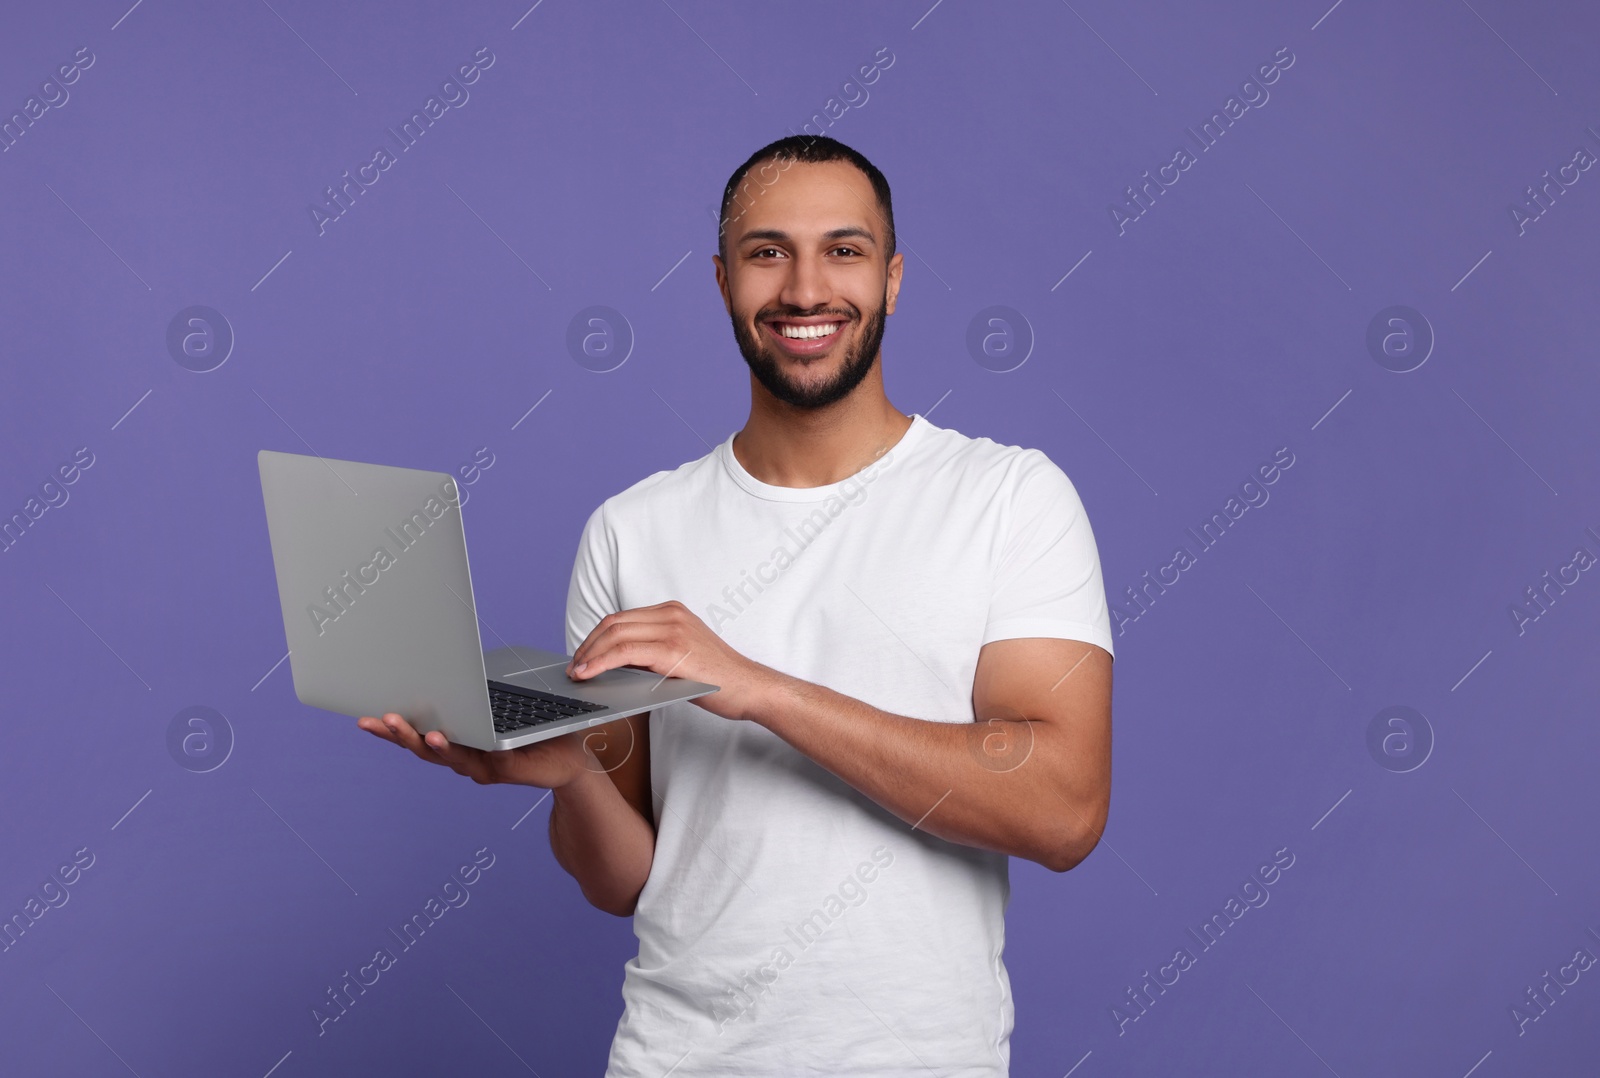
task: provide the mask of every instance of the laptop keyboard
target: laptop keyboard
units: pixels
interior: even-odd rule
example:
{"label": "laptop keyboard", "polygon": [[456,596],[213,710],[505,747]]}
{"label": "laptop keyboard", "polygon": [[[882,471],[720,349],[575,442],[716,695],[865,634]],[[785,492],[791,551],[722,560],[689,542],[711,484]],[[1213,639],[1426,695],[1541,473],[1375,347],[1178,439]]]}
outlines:
{"label": "laptop keyboard", "polygon": [[505,735],[582,714],[606,710],[605,705],[489,680],[488,687],[494,726],[497,734]]}

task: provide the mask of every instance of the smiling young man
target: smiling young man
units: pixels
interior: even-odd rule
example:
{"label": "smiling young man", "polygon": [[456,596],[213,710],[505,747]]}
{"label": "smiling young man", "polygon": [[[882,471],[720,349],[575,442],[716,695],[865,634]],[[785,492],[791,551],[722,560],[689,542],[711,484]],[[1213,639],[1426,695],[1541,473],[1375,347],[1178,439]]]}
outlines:
{"label": "smiling young man", "polygon": [[1014,1009],[1002,953],[1010,855],[1065,872],[1094,849],[1108,817],[1110,775],[1112,643],[1096,545],[1074,485],[1042,452],[970,437],[898,411],[885,397],[879,343],[903,281],[887,181],[862,155],[831,139],[795,136],[757,150],[725,187],[716,278],[750,377],[752,404],[747,424],[705,457],[649,477],[603,502],[587,521],[570,581],[566,629],[575,680],[623,665],[719,684],[720,692],[615,724],[602,739],[570,735],[501,754],[424,740],[397,714],[360,725],[481,782],[519,782],[552,788],[551,848],[594,906],[634,920],[640,953],[624,967],[624,1013],[611,1046],[608,1076],[1006,1075]]}

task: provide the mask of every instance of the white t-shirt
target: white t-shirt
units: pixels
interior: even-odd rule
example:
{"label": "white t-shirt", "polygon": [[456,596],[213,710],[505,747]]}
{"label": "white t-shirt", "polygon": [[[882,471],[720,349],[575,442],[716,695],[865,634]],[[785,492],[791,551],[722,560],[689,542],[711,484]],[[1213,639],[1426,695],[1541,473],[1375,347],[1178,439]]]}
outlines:
{"label": "white t-shirt", "polygon": [[[1002,954],[1009,885],[1006,856],[936,838],[898,819],[755,722],[727,721],[688,701],[656,710],[648,720],[657,833],[653,865],[633,917],[640,953],[624,966],[624,1009],[608,1059],[609,1078],[861,1074],[987,1076],[1007,1074],[1014,1007]],[[758,481],[737,462],[730,438],[701,459],[652,475],[604,502],[586,523],[572,574],[566,617],[566,646],[573,651],[606,613],[677,599],[747,658],[900,715],[951,724],[973,722],[972,687],[981,645],[1000,639],[1057,636],[1113,648],[1096,544],[1073,483],[1044,453],[975,439],[915,417],[899,443],[846,481],[815,488],[783,488]]]}

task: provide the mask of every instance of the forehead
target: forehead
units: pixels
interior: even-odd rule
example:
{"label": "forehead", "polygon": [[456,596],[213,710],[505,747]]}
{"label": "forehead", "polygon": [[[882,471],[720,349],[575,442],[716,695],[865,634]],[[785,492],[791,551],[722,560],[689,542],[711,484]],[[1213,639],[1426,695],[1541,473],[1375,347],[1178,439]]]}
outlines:
{"label": "forehead", "polygon": [[786,170],[779,161],[754,165],[737,190],[729,209],[731,241],[737,243],[749,232],[780,230],[798,239],[819,236],[831,230],[852,226],[866,229],[881,239],[886,231],[870,180],[849,162],[791,163]]}

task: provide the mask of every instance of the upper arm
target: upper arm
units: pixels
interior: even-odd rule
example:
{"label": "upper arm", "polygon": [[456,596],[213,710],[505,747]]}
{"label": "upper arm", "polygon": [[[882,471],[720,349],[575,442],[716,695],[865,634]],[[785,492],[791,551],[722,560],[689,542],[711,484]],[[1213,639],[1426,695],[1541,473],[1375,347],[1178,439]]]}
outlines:
{"label": "upper arm", "polygon": [[[998,770],[1029,766],[1044,782],[1030,787],[1042,819],[1061,823],[1072,848],[1085,855],[1103,829],[1109,806],[1113,645],[1097,547],[1088,517],[1071,479],[1042,452],[1030,449],[1019,455],[1005,485],[1007,511],[1005,533],[995,566],[987,621],[974,678],[973,703],[976,720],[1027,720],[1025,724],[993,728],[974,742],[985,748],[984,764]],[[1005,759],[997,763],[988,759],[988,747],[1004,748]]]}
{"label": "upper arm", "polygon": [[655,825],[652,794],[647,712],[595,727],[584,733],[585,743],[623,797],[654,830]]}
{"label": "upper arm", "polygon": [[1048,817],[1062,816],[1080,848],[1078,859],[1087,854],[1103,832],[1109,809],[1111,770],[1111,717],[1112,655],[1097,645],[1065,638],[1011,638],[983,645],[974,677],[973,702],[975,718],[978,723],[1022,723],[1001,729],[978,743],[987,756],[996,756],[995,770],[1014,770],[1030,766],[1044,773],[1044,787],[1051,792],[1038,810]]}
{"label": "upper arm", "polygon": [[[569,583],[565,623],[565,645],[569,655],[577,649],[604,616],[622,609],[616,582],[616,544],[602,504],[593,511],[582,530]],[[643,713],[587,730],[581,736],[622,796],[654,828],[654,821],[650,776],[648,730],[649,713]]]}

